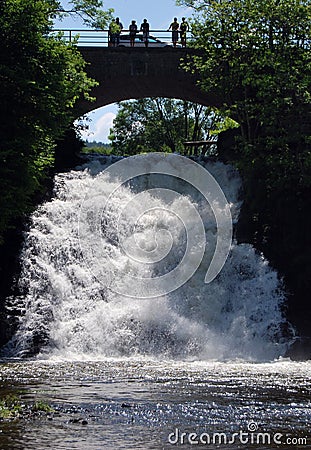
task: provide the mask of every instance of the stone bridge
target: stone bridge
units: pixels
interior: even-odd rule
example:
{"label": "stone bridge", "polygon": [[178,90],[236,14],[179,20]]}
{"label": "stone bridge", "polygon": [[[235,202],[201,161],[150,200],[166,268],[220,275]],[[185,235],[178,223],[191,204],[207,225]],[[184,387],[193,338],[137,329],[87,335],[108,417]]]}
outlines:
{"label": "stone bridge", "polygon": [[78,47],[88,64],[86,69],[88,74],[99,82],[98,86],[93,89],[92,96],[96,97],[96,102],[81,102],[78,106],[79,114],[82,115],[103,106],[124,100],[151,97],[164,97],[182,99],[202,104],[208,106],[219,106],[220,100],[215,94],[202,92],[197,85],[194,76],[184,71],[180,66],[181,59],[192,53],[192,49],[172,48],[128,48]]}

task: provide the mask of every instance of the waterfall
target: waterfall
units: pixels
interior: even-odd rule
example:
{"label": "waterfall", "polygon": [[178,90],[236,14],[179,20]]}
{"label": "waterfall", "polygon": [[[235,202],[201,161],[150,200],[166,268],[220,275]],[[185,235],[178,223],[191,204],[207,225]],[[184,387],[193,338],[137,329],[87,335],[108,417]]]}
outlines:
{"label": "waterfall", "polygon": [[[106,170],[117,165],[116,157],[92,157],[83,165],[67,173],[61,173],[56,176],[53,198],[39,207],[32,216],[21,257],[22,271],[19,281],[20,295],[8,300],[8,312],[20,310],[19,323],[15,334],[5,349],[8,355],[22,356],[38,350],[43,357],[84,358],[147,356],[166,358],[235,359],[268,360],[284,355],[288,344],[284,331],[289,328],[282,312],[285,298],[278,275],[269,265],[266,259],[249,244],[238,244],[233,240],[224,265],[210,282],[205,282],[205,277],[219,243],[223,245],[221,217],[226,213],[218,197],[210,204],[196,186],[185,180],[186,175],[179,178],[170,176],[169,170],[150,174],[133,172],[130,166],[126,166],[127,180],[121,183],[116,174]],[[199,165],[216,180],[227,200],[234,226],[237,222],[241,203],[241,181],[238,174],[231,166],[218,162],[200,160]],[[176,169],[176,158],[170,154],[165,161],[167,167]],[[198,254],[202,256],[192,272],[191,267]],[[156,287],[149,287],[155,278],[157,282]]]}

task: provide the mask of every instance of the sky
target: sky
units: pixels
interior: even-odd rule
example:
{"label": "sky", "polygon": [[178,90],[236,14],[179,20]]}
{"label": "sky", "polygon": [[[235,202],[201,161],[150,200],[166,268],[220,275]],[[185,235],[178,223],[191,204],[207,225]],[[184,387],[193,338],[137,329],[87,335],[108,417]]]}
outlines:
{"label": "sky", "polygon": [[[132,20],[136,20],[139,25],[146,17],[150,25],[150,29],[167,29],[175,16],[180,20],[182,16],[191,17],[191,11],[189,8],[177,7],[174,0],[149,0],[145,1],[139,0],[104,0],[104,9],[113,8],[115,11],[114,16],[119,18],[126,29]],[[87,117],[92,120],[88,124],[89,130],[82,133],[82,138],[88,141],[109,142],[108,135],[117,111],[117,107],[114,103],[103,108],[98,109],[90,113]],[[84,28],[79,19],[68,18],[60,22],[55,23],[56,28]],[[68,3],[64,0],[63,4]]]}

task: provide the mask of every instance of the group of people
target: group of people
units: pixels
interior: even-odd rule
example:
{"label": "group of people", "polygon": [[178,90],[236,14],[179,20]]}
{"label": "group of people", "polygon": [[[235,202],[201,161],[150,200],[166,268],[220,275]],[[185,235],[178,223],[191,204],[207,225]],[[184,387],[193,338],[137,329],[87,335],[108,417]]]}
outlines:
{"label": "group of people", "polygon": [[[179,25],[177,18],[175,17],[173,21],[170,25],[168,31],[172,30],[172,38],[173,46],[176,47],[180,36],[180,40],[182,47],[186,47],[186,39],[187,31],[189,31],[189,26],[184,16],[182,19],[182,21]],[[135,20],[133,20],[129,26],[130,46],[133,47],[135,46],[135,39],[137,32],[142,31],[143,35],[143,40],[146,48],[148,47],[149,41],[149,36],[150,26],[147,20],[145,18],[140,26],[140,30],[138,28]],[[120,36],[123,26],[118,17],[112,21],[109,27],[109,45],[114,47],[119,45],[120,41]]]}
{"label": "group of people", "polygon": [[120,37],[121,32],[123,28],[123,24],[120,21],[119,17],[115,18],[110,24],[108,34],[108,45],[114,47],[119,45]]}
{"label": "group of people", "polygon": [[182,20],[181,24],[179,24],[177,18],[175,17],[168,30],[172,30],[172,39],[173,45],[175,48],[177,44],[179,39],[179,33],[180,35],[180,40],[182,47],[186,47],[186,39],[187,31],[189,31],[189,25],[187,22],[185,17],[182,18]]}
{"label": "group of people", "polygon": [[[123,26],[118,17],[109,25],[109,45],[114,47],[119,45],[121,31],[123,30]],[[148,19],[144,19],[140,27],[140,31],[142,31],[143,35],[143,40],[145,44],[145,47],[148,47],[149,39],[149,34],[150,26],[147,20]],[[135,20],[133,20],[129,26],[130,44],[131,47],[134,47],[135,43],[135,38],[138,31],[138,28]]]}
{"label": "group of people", "polygon": [[[145,45],[145,47],[148,47],[149,41],[149,36],[150,26],[147,20],[148,19],[144,19],[140,27],[140,31],[142,31],[143,35],[143,41]],[[129,24],[130,43],[131,47],[134,47],[136,34],[138,30],[135,19],[134,21],[133,19],[130,25]]]}

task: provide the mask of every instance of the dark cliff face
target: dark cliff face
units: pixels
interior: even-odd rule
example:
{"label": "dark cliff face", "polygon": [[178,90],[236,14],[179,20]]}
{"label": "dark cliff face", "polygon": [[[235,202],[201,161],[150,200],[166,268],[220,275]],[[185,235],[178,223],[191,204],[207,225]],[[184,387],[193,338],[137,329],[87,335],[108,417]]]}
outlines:
{"label": "dark cliff face", "polygon": [[[311,359],[311,306],[310,302],[311,290],[311,194],[310,189],[298,190],[289,183],[286,187],[267,195],[264,179],[265,174],[260,172],[264,169],[259,166],[254,171],[251,177],[242,175],[244,186],[244,200],[236,232],[236,237],[239,243],[246,242],[250,243],[258,250],[262,252],[283,279],[288,299],[285,312],[288,319],[295,328],[299,337],[296,342],[289,351],[288,356],[294,359]],[[237,129],[221,133],[217,147],[221,161],[234,163],[242,157],[235,148],[236,136],[240,136]]]}
{"label": "dark cliff face", "polygon": [[[18,310],[8,317],[6,306],[11,296],[19,295],[18,287],[16,282],[19,277],[20,271],[20,255],[24,240],[24,231],[27,230],[29,217],[23,217],[12,224],[11,229],[5,234],[3,243],[0,246],[0,348],[7,343],[14,333],[18,322]],[[55,161],[54,168],[50,173],[45,182],[44,189],[35,195],[32,201],[32,208],[34,209],[41,203],[50,199],[53,191],[53,178],[55,173],[70,170],[82,161],[78,155],[84,144],[77,136],[73,128],[69,128],[62,139],[58,142],[55,151]]]}
{"label": "dark cliff face", "polygon": [[0,247],[0,347],[4,345],[10,338],[14,330],[14,318],[8,318],[5,309],[6,300],[10,295],[14,295],[14,281],[20,270],[19,257],[23,240],[23,232],[22,234],[23,225],[20,220],[12,229],[7,232],[4,238],[4,242]]}
{"label": "dark cliff face", "polygon": [[55,160],[53,173],[64,172],[70,170],[81,162],[79,155],[82,150],[84,146],[84,142],[78,137],[74,128],[72,127],[67,130],[63,138],[57,142],[57,145],[55,151]]}
{"label": "dark cliff face", "polygon": [[[288,356],[303,358],[311,358],[311,310],[310,303],[311,281],[311,257],[310,253],[311,243],[310,235],[311,225],[311,192],[304,192],[299,195],[292,191],[283,191],[282,196],[278,193],[267,202],[266,198],[262,203],[256,200],[256,193],[252,200],[248,194],[243,206],[237,230],[237,238],[239,242],[250,242],[267,257],[271,265],[276,268],[284,280],[287,296],[286,314],[289,321],[294,325],[300,338],[290,351]],[[249,189],[246,184],[245,190]]]}

